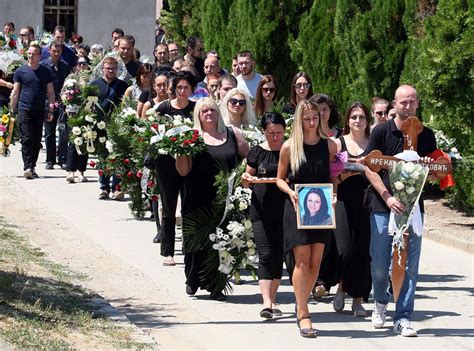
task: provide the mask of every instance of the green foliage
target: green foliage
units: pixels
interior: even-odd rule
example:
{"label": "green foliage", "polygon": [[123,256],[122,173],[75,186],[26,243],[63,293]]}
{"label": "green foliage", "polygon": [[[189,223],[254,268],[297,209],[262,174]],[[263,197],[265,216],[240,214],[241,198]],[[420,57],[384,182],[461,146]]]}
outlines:
{"label": "green foliage", "polygon": [[474,156],[464,157],[463,161],[455,161],[454,166],[454,176],[456,184],[456,187],[449,190],[450,196],[450,203],[456,207],[469,214],[474,215],[474,182],[473,178],[474,164]]}

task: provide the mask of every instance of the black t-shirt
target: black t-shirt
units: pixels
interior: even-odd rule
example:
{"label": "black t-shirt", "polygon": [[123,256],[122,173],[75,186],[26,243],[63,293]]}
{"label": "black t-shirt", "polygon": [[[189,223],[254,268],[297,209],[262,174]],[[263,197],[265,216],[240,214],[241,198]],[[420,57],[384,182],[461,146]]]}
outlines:
{"label": "black t-shirt", "polygon": [[99,103],[104,111],[104,112],[109,113],[114,107],[119,105],[125,92],[128,87],[127,83],[117,78],[109,84],[102,78],[99,78],[91,83],[91,85],[95,85],[99,87]]}
{"label": "black t-shirt", "polygon": [[150,96],[150,90],[148,89],[146,89],[142,91],[138,99],[138,101],[144,104],[147,102]]}
{"label": "black t-shirt", "polygon": [[130,61],[125,65],[127,69],[127,70],[130,75],[130,76],[135,77],[137,76],[138,70],[140,66],[140,62],[134,61]]}
{"label": "black t-shirt", "polygon": [[[274,184],[253,184],[253,190],[251,202],[250,215],[251,219],[256,220],[277,221],[281,222],[283,217],[284,203],[286,195]],[[265,168],[265,175],[262,177],[276,177],[277,173],[279,158],[279,151],[270,151],[264,149],[258,145],[251,148],[247,157],[247,164],[256,170],[258,176],[258,169],[260,165]]]}
{"label": "black t-shirt", "polygon": [[16,69],[14,76],[14,82],[19,82],[21,85],[20,93],[18,103],[18,109],[41,111],[45,109],[45,101],[47,93],[47,84],[53,82],[53,77],[51,71],[47,68],[41,65],[36,69],[34,70],[26,64]]}
{"label": "black t-shirt", "polygon": [[55,65],[50,57],[40,62],[40,65],[44,66],[50,70],[53,76],[53,85],[55,93],[56,101],[60,101],[60,93],[64,83],[67,77],[71,72],[71,68],[69,64],[61,59],[59,61],[57,65]]}
{"label": "black t-shirt", "polygon": [[184,118],[193,119],[193,111],[195,106],[195,102],[189,100],[189,104],[183,109],[177,109],[173,107],[170,100],[164,100],[156,109],[157,112],[163,115],[167,114],[171,116],[178,115],[182,116]]}
{"label": "black t-shirt", "polygon": [[[366,155],[374,150],[380,150],[383,155],[392,156],[397,154],[403,152],[404,139],[403,134],[400,130],[398,130],[393,119],[376,126],[375,127],[370,135],[369,142],[364,154]],[[436,140],[433,131],[424,126],[422,132],[418,135],[417,152],[420,157],[425,157],[437,149]],[[373,187],[370,192],[370,208],[371,212],[388,212],[390,211],[385,202]],[[382,169],[379,174],[383,182],[390,194],[393,194],[390,183],[388,170]],[[423,213],[423,202],[420,196],[420,209]]]}

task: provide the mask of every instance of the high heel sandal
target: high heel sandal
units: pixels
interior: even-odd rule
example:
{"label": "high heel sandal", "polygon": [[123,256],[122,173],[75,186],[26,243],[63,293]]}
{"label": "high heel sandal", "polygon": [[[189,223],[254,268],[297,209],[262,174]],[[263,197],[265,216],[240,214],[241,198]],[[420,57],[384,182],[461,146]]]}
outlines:
{"label": "high heel sandal", "polygon": [[311,319],[312,318],[308,315],[306,316],[301,317],[303,318],[298,318],[296,319],[297,325],[299,329],[300,333],[301,336],[307,338],[315,338],[317,337],[317,333],[315,329],[311,328],[301,328],[300,323],[303,320],[307,319]]}

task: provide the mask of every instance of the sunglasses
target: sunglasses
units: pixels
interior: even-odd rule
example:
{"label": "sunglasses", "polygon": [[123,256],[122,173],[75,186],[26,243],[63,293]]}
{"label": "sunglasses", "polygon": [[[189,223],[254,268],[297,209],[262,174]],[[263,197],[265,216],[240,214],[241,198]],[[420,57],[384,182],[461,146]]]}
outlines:
{"label": "sunglasses", "polygon": [[241,106],[245,106],[246,104],[246,100],[244,99],[240,99],[230,98],[229,101],[230,104],[234,106],[238,104]]}
{"label": "sunglasses", "polygon": [[298,83],[294,85],[296,86],[295,87],[298,89],[304,88],[307,89],[312,85],[308,83]]}
{"label": "sunglasses", "polygon": [[273,93],[277,90],[274,88],[264,88],[263,86],[262,91],[263,91],[267,93]]}
{"label": "sunglasses", "polygon": [[387,114],[387,112],[383,111],[379,111],[375,112],[376,115],[381,116],[386,116]]}

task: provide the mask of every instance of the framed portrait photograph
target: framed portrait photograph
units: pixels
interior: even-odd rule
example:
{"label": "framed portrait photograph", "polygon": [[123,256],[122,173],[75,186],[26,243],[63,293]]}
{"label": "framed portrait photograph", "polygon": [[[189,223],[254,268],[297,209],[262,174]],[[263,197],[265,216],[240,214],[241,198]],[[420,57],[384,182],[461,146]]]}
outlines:
{"label": "framed portrait photograph", "polygon": [[332,205],[333,193],[333,184],[329,183],[321,183],[319,184],[295,184],[295,190],[298,194],[297,219],[297,225],[298,229],[332,229],[336,228],[335,216],[334,209]]}

